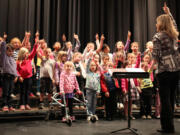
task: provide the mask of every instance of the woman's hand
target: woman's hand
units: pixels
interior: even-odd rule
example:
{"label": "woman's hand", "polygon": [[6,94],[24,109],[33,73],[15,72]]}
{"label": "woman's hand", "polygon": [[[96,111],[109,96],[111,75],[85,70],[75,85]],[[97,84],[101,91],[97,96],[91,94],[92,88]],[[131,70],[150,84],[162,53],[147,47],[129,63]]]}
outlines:
{"label": "woman's hand", "polygon": [[163,10],[166,14],[170,14],[170,11],[166,4],[166,2],[164,2],[164,5]]}

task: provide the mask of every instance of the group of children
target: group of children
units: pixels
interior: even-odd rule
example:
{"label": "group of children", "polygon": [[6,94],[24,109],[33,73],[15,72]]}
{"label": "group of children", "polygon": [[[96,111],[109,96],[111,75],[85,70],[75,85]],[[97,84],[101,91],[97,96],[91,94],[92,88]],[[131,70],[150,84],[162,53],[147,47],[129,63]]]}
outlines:
{"label": "group of children", "polygon": [[[32,87],[32,76],[36,75],[36,82],[37,90],[36,95],[39,96],[39,108],[44,109],[44,98],[46,94],[48,97],[48,101],[51,102],[51,97],[55,89],[60,95],[64,94],[69,108],[70,115],[74,121],[73,111],[73,99],[75,91],[79,96],[83,93],[86,94],[88,114],[87,120],[90,120],[90,115],[95,115],[97,120],[98,120],[96,113],[97,96],[100,94],[105,105],[106,120],[113,120],[117,109],[117,102],[121,101],[124,105],[124,115],[126,119],[128,115],[128,102],[129,102],[132,109],[132,103],[140,99],[140,112],[143,119],[151,119],[152,96],[155,88],[157,99],[157,112],[156,117],[160,117],[159,109],[160,109],[158,93],[158,88],[155,82],[154,73],[156,67],[152,60],[152,53],[153,45],[151,41],[146,43],[146,50],[142,53],[139,52],[139,46],[138,42],[130,42],[131,32],[128,31],[126,44],[119,40],[115,45],[114,53],[110,53],[110,47],[104,43],[105,36],[96,34],[95,39],[95,43],[89,41],[82,54],[79,50],[81,44],[78,35],[74,34],[74,38],[76,42],[75,46],[72,45],[71,41],[66,41],[65,35],[63,35],[62,42],[63,43],[57,42],[53,45],[54,51],[51,50],[44,39],[40,40],[38,31],[35,35],[35,43],[31,52],[31,44],[29,41],[31,33],[27,32],[25,34],[24,40],[21,42],[19,38],[13,38],[7,45],[6,40],[6,35],[0,38],[1,59],[0,66],[2,70],[1,78],[2,76],[1,86],[3,90],[3,102],[2,111],[14,111],[15,109],[12,105],[12,99],[11,95],[16,86],[17,82],[20,86],[20,110],[30,110],[31,108],[29,104],[29,97]],[[121,79],[113,78],[108,71],[113,68],[142,68],[145,72],[149,72],[150,77],[145,79],[130,79],[130,87],[128,83],[128,79],[124,78]],[[128,86],[131,89],[131,100],[128,101]],[[131,119],[135,119],[132,114],[130,111]],[[63,116],[62,121],[66,120]],[[63,114],[65,115],[64,109]]]}

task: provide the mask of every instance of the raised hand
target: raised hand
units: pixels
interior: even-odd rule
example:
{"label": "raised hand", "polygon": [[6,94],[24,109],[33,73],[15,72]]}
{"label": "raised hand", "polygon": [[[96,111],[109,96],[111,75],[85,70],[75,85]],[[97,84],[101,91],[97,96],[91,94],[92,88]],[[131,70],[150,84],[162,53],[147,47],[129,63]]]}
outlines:
{"label": "raised hand", "polygon": [[104,41],[105,39],[104,34],[101,35],[101,40]]}
{"label": "raised hand", "polygon": [[129,41],[131,37],[131,32],[129,31],[128,30],[128,34],[127,37]]}
{"label": "raised hand", "polygon": [[38,36],[40,35],[38,29],[35,34],[36,37],[40,37]]}
{"label": "raised hand", "polygon": [[77,41],[79,41],[79,38],[77,34],[74,34],[74,39]]}
{"label": "raised hand", "polygon": [[170,11],[168,7],[167,6],[166,2],[164,2],[164,5],[163,10],[166,14],[170,14]]}
{"label": "raised hand", "polygon": [[66,42],[66,37],[64,33],[62,36],[62,41],[65,42]]}
{"label": "raised hand", "polygon": [[7,35],[4,31],[4,33],[3,37],[5,41],[7,39]]}
{"label": "raised hand", "polygon": [[95,39],[98,40],[99,40],[99,36],[96,32]]}

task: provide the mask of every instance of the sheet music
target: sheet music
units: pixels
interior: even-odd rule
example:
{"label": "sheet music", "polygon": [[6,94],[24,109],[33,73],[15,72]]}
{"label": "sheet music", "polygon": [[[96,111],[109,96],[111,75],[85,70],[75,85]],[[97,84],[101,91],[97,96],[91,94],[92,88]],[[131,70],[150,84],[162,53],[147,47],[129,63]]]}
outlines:
{"label": "sheet music", "polygon": [[144,70],[140,68],[117,68],[113,69],[109,69],[108,73],[109,72],[112,76],[113,72],[144,72]]}

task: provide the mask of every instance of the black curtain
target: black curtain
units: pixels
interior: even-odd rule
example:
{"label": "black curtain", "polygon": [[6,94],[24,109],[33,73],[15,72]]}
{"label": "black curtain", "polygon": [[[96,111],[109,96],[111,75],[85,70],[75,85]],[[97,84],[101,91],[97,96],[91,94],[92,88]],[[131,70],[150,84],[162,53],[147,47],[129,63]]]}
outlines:
{"label": "black curtain", "polygon": [[[8,35],[8,42],[13,37],[18,37],[22,40],[24,36],[25,31],[30,31],[34,35],[37,29],[40,33],[40,37],[45,39],[51,48],[55,41],[61,41],[61,37],[64,32],[68,39],[74,43],[73,35],[74,33],[78,34],[81,42],[82,46],[81,50],[86,46],[87,42],[95,40],[95,33],[104,34],[106,39],[105,42],[110,46],[112,51],[114,50],[114,46],[117,41],[121,40],[125,42],[126,40],[128,30],[132,31],[132,41],[136,41],[139,42],[141,51],[143,51],[147,41],[151,40],[156,31],[155,25],[156,23],[156,17],[163,13],[162,9],[164,1],[165,3],[166,1],[178,25],[180,22],[180,8],[177,6],[180,5],[180,0],[160,0],[162,1],[154,0],[0,0],[0,36],[2,36],[5,31]],[[30,41],[33,43],[33,36]]]}

